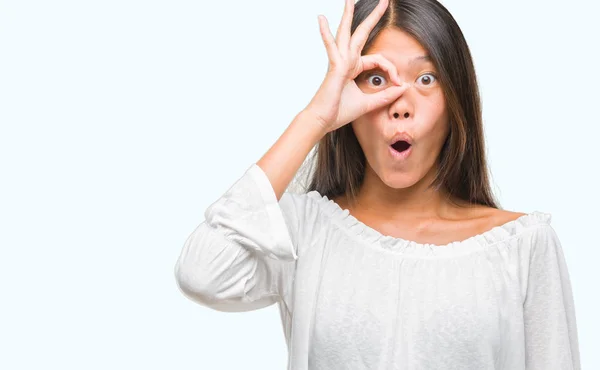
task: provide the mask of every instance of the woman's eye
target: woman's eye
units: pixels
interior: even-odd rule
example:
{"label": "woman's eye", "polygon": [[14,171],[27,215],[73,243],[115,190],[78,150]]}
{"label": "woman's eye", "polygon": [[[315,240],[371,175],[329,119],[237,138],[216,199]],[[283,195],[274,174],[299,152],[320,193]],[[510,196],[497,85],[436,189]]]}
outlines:
{"label": "woman's eye", "polygon": [[387,81],[386,80],[382,75],[377,74],[373,74],[367,77],[367,81],[372,85],[378,87],[386,84]]}
{"label": "woman's eye", "polygon": [[418,78],[418,80],[421,80],[423,85],[428,86],[434,84],[437,79],[436,75],[432,73],[426,73]]}

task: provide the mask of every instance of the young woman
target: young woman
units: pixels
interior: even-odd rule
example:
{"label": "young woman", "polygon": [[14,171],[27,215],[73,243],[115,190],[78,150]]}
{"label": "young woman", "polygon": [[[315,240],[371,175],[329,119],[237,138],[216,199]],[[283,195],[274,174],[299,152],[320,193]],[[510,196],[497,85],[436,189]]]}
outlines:
{"label": "young woman", "polygon": [[[520,213],[501,210],[491,193],[486,164],[480,100],[472,59],[461,30],[449,12],[436,0],[359,0],[348,0],[335,39],[324,16],[318,19],[329,61],[328,73],[315,96],[272,147],[205,211],[205,219],[187,239],[174,270],[180,291],[196,302],[220,311],[243,311],[257,309],[278,303],[289,351],[289,369],[380,369],[543,370],[580,368],[575,312],[570,280],[560,241],[550,223],[551,214],[542,212]],[[314,167],[306,193],[292,193],[286,190],[315,145]]]}

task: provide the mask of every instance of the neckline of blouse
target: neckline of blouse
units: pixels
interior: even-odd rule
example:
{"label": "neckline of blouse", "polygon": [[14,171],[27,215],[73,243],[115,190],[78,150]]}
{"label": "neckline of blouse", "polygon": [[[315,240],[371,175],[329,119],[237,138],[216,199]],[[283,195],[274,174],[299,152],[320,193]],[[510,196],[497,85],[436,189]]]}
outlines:
{"label": "neckline of blouse", "polygon": [[522,215],[517,218],[495,226],[485,231],[462,240],[454,241],[444,244],[422,243],[407,239],[383,234],[365,224],[353,216],[348,209],[342,209],[339,204],[316,191],[307,192],[308,197],[317,201],[328,218],[341,224],[351,234],[371,244],[378,245],[385,249],[406,254],[433,254],[437,255],[450,254],[456,254],[459,250],[466,253],[486,247],[511,238],[520,234],[527,229],[544,224],[550,224],[552,217],[551,213],[536,210]]}

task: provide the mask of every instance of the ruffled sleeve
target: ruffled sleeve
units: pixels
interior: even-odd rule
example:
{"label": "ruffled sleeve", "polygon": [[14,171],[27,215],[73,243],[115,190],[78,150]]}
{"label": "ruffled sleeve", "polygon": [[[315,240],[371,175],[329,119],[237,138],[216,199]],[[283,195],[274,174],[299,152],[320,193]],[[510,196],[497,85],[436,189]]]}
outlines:
{"label": "ruffled sleeve", "polygon": [[219,199],[208,207],[204,213],[205,219],[187,238],[175,266],[175,275],[177,284],[183,294],[194,301],[220,311],[247,311],[266,307],[280,300],[289,289],[297,258],[297,246],[299,242],[301,195],[286,193],[278,200],[266,173],[254,163]]}
{"label": "ruffled sleeve", "polygon": [[525,266],[524,305],[524,322],[526,353],[526,370],[580,370],[580,361],[577,329],[574,302],[570,278],[560,240],[550,223],[538,226],[525,241],[525,250],[528,251]]}

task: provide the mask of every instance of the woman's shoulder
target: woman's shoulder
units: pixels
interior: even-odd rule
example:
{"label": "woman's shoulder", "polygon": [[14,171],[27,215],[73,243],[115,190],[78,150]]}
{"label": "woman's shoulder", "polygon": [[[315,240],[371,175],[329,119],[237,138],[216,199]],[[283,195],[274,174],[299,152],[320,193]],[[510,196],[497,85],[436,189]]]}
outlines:
{"label": "woman's shoulder", "polygon": [[536,210],[529,212],[514,211],[494,208],[490,207],[484,207],[480,210],[485,220],[485,228],[491,231],[497,241],[501,241],[515,238],[519,239],[521,244],[535,245],[551,239],[556,239],[557,235],[551,223],[552,219],[552,213]]}
{"label": "woman's shoulder", "polygon": [[285,191],[279,201],[279,205],[282,213],[293,233],[299,235],[303,235],[312,234],[318,231],[325,224],[321,221],[325,214],[324,210],[327,209],[327,201],[316,191],[309,192]]}
{"label": "woman's shoulder", "polygon": [[484,207],[481,212],[487,220],[491,227],[495,226],[508,224],[516,222],[521,222],[522,224],[533,225],[551,225],[552,213],[536,210],[528,212],[514,211],[489,207]]}
{"label": "woman's shoulder", "polygon": [[528,212],[513,211],[495,208],[493,207],[484,206],[479,209],[478,213],[480,213],[482,218],[484,218],[488,224],[490,228],[497,225],[503,225],[510,222],[515,221],[529,214]]}
{"label": "woman's shoulder", "polygon": [[479,218],[486,229],[491,229],[496,227],[500,227],[508,229],[518,229],[522,230],[526,229],[535,228],[539,226],[550,226],[552,217],[551,213],[535,210],[530,212],[514,211],[486,206],[481,206],[473,210],[474,218]]}

